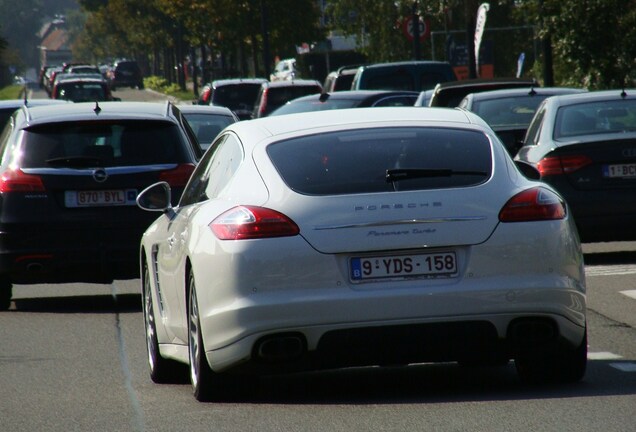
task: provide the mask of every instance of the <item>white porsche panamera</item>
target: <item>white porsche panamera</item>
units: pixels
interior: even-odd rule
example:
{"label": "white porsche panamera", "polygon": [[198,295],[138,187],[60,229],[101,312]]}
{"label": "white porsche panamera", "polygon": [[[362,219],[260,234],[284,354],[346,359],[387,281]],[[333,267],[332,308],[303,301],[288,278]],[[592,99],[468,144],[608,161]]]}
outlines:
{"label": "white porsche panamera", "polygon": [[203,156],[176,207],[170,206],[170,187],[164,183],[152,184],[136,200],[143,209],[163,212],[144,234],[140,251],[144,312],[150,376],[154,382],[167,382],[177,370],[175,362],[188,364],[195,397],[200,401],[221,396],[236,378],[257,374],[357,366],[456,361],[462,364],[507,364],[512,358],[523,380],[572,382],[583,378],[587,359],[586,292],[581,245],[566,203],[550,186],[535,180],[539,173],[521,163],[515,164],[492,130],[478,117],[462,109],[410,108],[363,108],[287,115],[235,123],[226,128]]}

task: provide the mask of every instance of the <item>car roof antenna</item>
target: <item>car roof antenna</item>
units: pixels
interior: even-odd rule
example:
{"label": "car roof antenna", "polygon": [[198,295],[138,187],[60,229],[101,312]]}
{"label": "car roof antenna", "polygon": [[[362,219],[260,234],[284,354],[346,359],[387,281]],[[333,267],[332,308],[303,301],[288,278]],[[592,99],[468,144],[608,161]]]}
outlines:
{"label": "car roof antenna", "polygon": [[23,91],[24,104],[25,106],[28,105],[28,95],[27,86],[25,83]]}
{"label": "car roof antenna", "polygon": [[95,102],[95,107],[93,111],[98,115],[101,111],[101,109],[98,103],[98,101]]}

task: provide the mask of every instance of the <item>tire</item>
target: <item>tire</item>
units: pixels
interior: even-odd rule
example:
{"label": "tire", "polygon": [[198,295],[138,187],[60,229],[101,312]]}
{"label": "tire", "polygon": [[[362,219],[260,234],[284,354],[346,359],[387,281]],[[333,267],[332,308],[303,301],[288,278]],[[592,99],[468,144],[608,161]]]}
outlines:
{"label": "tire", "polygon": [[218,375],[212,371],[207,361],[201,330],[199,311],[197,299],[195,282],[193,273],[190,270],[188,279],[189,283],[188,308],[188,328],[190,379],[194,396],[199,402],[210,401],[215,393],[220,393],[218,388],[214,388],[220,385],[220,380]]}
{"label": "tire", "polygon": [[8,310],[11,304],[12,294],[12,285],[9,279],[5,277],[0,277],[0,311]]}
{"label": "tire", "polygon": [[524,382],[532,384],[543,383],[572,383],[580,381],[585,375],[587,363],[587,329],[585,329],[584,337],[580,344],[575,348],[570,348],[561,346],[550,352],[540,351],[539,354],[528,351],[518,356],[515,360],[515,365],[519,376]]}
{"label": "tire", "polygon": [[143,304],[143,311],[147,352],[147,357],[150,373],[150,377],[153,382],[161,384],[166,383],[184,382],[187,375],[184,365],[172,360],[166,359],[160,353],[156,327],[156,321],[151,290],[149,266],[144,262],[142,283],[143,285],[143,292],[142,296]]}

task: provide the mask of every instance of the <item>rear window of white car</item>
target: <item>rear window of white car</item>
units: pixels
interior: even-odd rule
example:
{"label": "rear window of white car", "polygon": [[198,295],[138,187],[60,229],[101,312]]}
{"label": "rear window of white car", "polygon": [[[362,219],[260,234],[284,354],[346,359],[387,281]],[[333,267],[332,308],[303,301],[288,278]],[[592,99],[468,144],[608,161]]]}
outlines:
{"label": "rear window of white car", "polygon": [[373,128],[333,132],[300,137],[286,140],[268,145],[267,153],[284,181],[293,190],[301,194],[316,195],[333,195],[465,187],[477,185],[487,181],[491,174],[492,164],[490,141],[482,132],[449,128]]}

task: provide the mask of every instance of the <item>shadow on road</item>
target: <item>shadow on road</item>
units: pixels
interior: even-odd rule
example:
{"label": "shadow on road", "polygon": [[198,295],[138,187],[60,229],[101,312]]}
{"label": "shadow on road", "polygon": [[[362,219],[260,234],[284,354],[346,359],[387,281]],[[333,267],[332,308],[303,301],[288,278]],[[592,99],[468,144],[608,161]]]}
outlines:
{"label": "shadow on road", "polygon": [[580,383],[529,385],[522,383],[518,377],[513,362],[504,367],[462,367],[455,363],[413,365],[406,367],[376,368],[358,368],[287,375],[267,376],[253,379],[248,390],[221,396],[218,401],[276,404],[380,404],[437,403],[476,401],[495,401],[593,397],[613,395],[636,395],[636,374],[625,373],[609,366],[614,363],[634,363],[624,360],[617,362],[595,360],[588,362],[588,373]]}
{"label": "shadow on road", "polygon": [[9,311],[16,312],[61,313],[128,313],[141,312],[142,309],[141,298],[139,294],[121,294],[116,296],[108,295],[65,296],[61,297],[31,298],[13,299],[14,306]]}

